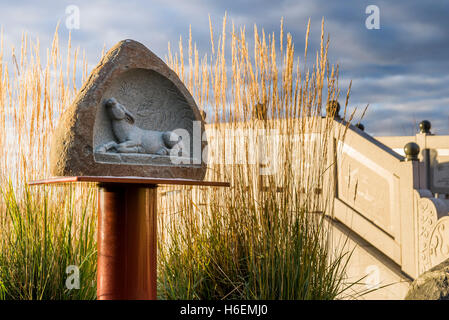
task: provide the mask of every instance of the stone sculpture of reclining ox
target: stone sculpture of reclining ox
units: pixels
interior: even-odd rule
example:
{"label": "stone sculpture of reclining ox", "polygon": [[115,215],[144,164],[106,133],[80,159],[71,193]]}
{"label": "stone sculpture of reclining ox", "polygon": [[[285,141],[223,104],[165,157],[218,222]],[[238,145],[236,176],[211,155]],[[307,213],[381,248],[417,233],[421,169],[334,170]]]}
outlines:
{"label": "stone sculpture of reclining ox", "polygon": [[135,125],[135,118],[127,109],[114,98],[110,98],[104,102],[108,115],[111,120],[112,130],[118,142],[114,141],[109,142],[98,147],[96,151],[102,153],[114,150],[118,153],[135,153],[163,155],[169,155],[173,149],[178,151],[174,154],[178,155],[183,146],[180,137],[172,131],[163,131],[147,130],[140,128]]}

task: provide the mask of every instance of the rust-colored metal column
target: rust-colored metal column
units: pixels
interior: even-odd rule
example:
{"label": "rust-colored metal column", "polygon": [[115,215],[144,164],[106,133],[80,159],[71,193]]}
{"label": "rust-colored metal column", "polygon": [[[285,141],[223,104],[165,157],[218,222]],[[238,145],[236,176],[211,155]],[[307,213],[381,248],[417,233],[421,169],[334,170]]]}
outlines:
{"label": "rust-colored metal column", "polygon": [[98,239],[97,298],[101,300],[132,299],[156,299],[157,275],[157,185],[140,185],[125,183],[110,184],[100,184],[98,198]]}

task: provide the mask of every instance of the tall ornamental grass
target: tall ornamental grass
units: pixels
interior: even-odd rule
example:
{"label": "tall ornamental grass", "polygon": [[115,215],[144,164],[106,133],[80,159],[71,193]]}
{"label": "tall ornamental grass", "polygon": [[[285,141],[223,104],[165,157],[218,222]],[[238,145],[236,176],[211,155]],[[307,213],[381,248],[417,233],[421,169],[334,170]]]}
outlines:
{"label": "tall ornamental grass", "polygon": [[181,38],[175,54],[169,45],[167,60],[170,67],[176,71],[207,115],[209,134],[209,163],[207,180],[231,181],[231,188],[167,188],[161,198],[159,255],[160,259],[159,294],[165,299],[333,299],[344,296],[349,285],[345,282],[345,271],[350,254],[330,246],[331,226],[324,213],[332,215],[334,182],[331,174],[335,153],[329,147],[333,141],[335,129],[344,139],[345,129],[338,129],[333,120],[335,109],[324,116],[323,107],[340,96],[337,84],[338,68],[330,65],[327,58],[329,42],[324,36],[324,24],[322,29],[321,44],[311,65],[307,64],[308,39],[310,24],[306,28],[306,46],[302,60],[296,57],[291,34],[284,35],[282,23],[279,35],[266,33],[254,26],[253,43],[248,42],[245,28],[227,27],[225,16],[221,33],[217,38],[211,26],[211,54],[201,58],[190,35],[186,51]]}
{"label": "tall ornamental grass", "polygon": [[[7,53],[2,34],[0,50],[0,299],[92,299],[96,297],[96,194],[93,189],[86,186],[50,187],[27,186],[28,181],[49,177],[48,158],[51,135],[59,117],[78,91],[77,84],[87,76],[87,63],[84,53],[80,59],[80,49],[72,49],[70,38],[65,53],[61,52],[58,34],[56,31],[51,47],[45,51],[41,50],[39,41],[33,41],[24,33],[20,48],[11,47]],[[79,290],[73,279],[73,266],[79,269]],[[46,60],[40,57],[41,52],[46,52]]]}

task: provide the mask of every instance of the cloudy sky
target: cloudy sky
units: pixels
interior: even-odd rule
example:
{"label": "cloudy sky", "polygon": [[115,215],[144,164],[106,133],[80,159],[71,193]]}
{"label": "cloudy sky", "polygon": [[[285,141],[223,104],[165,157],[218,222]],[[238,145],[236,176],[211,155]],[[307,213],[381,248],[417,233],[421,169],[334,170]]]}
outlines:
{"label": "cloudy sky", "polygon": [[[311,19],[311,49],[317,48],[320,37],[321,18],[325,18],[326,30],[331,36],[330,62],[340,64],[340,88],[346,88],[351,79],[353,83],[350,107],[370,105],[363,121],[367,132],[376,135],[410,135],[415,132],[417,123],[424,119],[431,120],[434,133],[449,134],[449,0],[397,0],[393,1],[365,0],[328,1],[320,0],[244,0],[236,1],[186,0],[117,1],[95,0],[49,1],[0,0],[0,24],[3,28],[6,44],[19,46],[22,31],[27,31],[30,35],[39,37],[42,48],[50,46],[56,24],[60,22],[60,37],[62,44],[67,42],[69,31],[66,27],[67,14],[66,7],[76,4],[80,13],[80,28],[71,30],[73,47],[85,48],[92,67],[97,63],[103,46],[109,48],[122,39],[131,38],[143,43],[162,58],[167,54],[167,42],[176,43],[181,35],[186,39],[191,24],[193,40],[198,44],[200,53],[207,53],[209,49],[209,14],[218,33],[224,13],[238,26],[246,25],[249,30],[254,24],[268,32],[279,32],[280,18],[284,17],[285,30],[291,33],[298,53],[302,52],[307,21]],[[371,15],[366,13],[366,7],[373,4],[379,8],[379,29],[367,29],[365,21]]]}

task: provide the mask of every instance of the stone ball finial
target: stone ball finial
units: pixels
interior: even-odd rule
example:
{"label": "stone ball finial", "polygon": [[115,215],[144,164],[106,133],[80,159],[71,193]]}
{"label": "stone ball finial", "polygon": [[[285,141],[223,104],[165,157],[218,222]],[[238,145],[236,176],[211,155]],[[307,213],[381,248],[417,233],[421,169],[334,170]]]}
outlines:
{"label": "stone ball finial", "polygon": [[334,117],[339,118],[340,106],[339,102],[336,100],[330,100],[326,107],[326,111],[328,115],[334,115]]}
{"label": "stone ball finial", "polygon": [[361,123],[359,123],[355,125],[356,127],[362,131],[364,131],[365,128],[363,124]]}
{"label": "stone ball finial", "polygon": [[418,160],[418,156],[420,151],[420,149],[419,145],[414,142],[408,142],[404,147],[404,151],[406,156],[406,160],[409,161],[411,161]]}
{"label": "stone ball finial", "polygon": [[419,123],[420,132],[423,133],[430,134],[431,124],[431,122],[427,120],[424,120]]}

